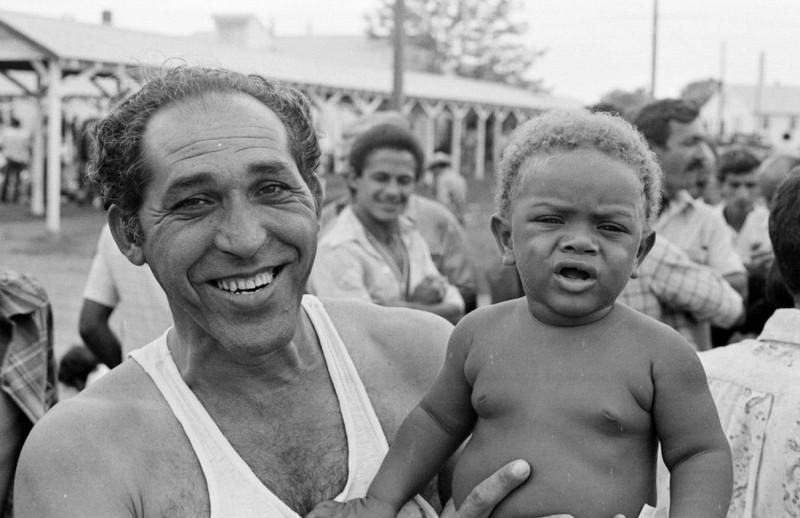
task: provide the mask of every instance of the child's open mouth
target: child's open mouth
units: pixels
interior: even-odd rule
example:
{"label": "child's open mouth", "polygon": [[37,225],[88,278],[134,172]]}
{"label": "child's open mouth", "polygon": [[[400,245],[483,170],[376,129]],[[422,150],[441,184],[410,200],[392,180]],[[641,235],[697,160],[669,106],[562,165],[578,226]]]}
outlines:
{"label": "child's open mouth", "polygon": [[578,280],[587,280],[593,276],[588,272],[579,268],[573,267],[563,267],[558,270],[558,274],[569,279]]}

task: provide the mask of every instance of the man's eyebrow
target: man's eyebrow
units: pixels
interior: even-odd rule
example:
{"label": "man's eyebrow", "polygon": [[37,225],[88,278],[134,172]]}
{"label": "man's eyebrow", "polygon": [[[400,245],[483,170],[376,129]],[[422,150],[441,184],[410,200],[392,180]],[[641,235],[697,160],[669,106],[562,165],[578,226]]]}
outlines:
{"label": "man's eyebrow", "polygon": [[209,184],[214,182],[213,176],[209,173],[199,173],[180,178],[170,183],[165,192],[167,194],[184,189],[187,189],[201,185]]}
{"label": "man's eyebrow", "polygon": [[260,161],[248,165],[246,170],[249,175],[268,174],[273,174],[291,171],[293,163],[281,160],[275,160],[273,161]]}

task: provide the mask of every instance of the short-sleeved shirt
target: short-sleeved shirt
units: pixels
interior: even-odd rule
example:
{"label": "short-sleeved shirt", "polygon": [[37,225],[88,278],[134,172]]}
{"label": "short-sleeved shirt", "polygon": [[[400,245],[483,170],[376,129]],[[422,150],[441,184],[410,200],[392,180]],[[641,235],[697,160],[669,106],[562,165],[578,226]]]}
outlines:
{"label": "short-sleeved shirt", "polygon": [[[366,230],[356,216],[351,206],[346,206],[320,240],[315,261],[307,288],[310,293],[320,296],[339,298],[351,298],[383,305],[397,300],[407,300],[424,278],[441,275],[432,261],[429,250],[423,238],[408,219],[402,216],[400,222],[400,235],[407,252],[408,269],[406,278],[398,274],[397,267],[371,242]],[[444,301],[456,303],[463,309],[463,299],[454,285],[448,285]]]}
{"label": "short-sleeved shirt", "polygon": [[[772,250],[772,246],[769,236],[768,223],[769,225],[769,209],[765,206],[757,203],[747,215],[741,228],[737,233],[733,228],[729,226],[731,232],[735,250],[738,253],[744,264],[749,264],[752,252],[764,252]],[[723,218],[724,203],[714,207]]]}
{"label": "short-sleeved shirt", "polygon": [[[800,515],[800,373],[800,309],[778,309],[767,322],[759,337],[698,354],[708,377],[709,387],[718,411],[722,428],[730,444],[733,460],[733,494],[727,517],[755,518],[792,517]],[[664,507],[669,496],[668,475],[662,464],[659,468],[659,507]]]}
{"label": "short-sleeved shirt", "polygon": [[655,228],[658,234],[663,236],[686,252],[691,259],[701,264],[709,265],[723,276],[735,273],[746,273],[741,259],[734,248],[729,227],[722,216],[711,207],[700,200],[694,199],[687,191],[681,191],[676,198],[659,217]]}
{"label": "short-sleeved shirt", "polygon": [[110,321],[110,326],[122,344],[122,356],[124,359],[131,350],[141,347],[154,340],[172,325],[172,317],[166,295],[147,265],[139,266],[133,265],[119,250],[107,224],[102,229],[98,242],[96,255],[93,260],[83,293],[84,298],[113,309]]}

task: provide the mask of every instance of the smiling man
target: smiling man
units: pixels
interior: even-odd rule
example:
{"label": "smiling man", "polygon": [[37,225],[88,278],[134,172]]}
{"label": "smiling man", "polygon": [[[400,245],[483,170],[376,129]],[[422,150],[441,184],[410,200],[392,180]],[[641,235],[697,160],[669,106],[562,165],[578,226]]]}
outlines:
{"label": "smiling man", "polygon": [[[23,449],[16,478],[16,514],[21,517],[118,516],[264,516],[297,517],[305,514],[322,500],[363,495],[401,421],[433,381],[451,326],[444,320],[424,312],[345,301],[323,301],[303,294],[315,256],[321,188],[315,173],[319,151],[308,102],[298,91],[260,78],[222,70],[182,67],[156,78],[118,106],[97,127],[93,173],[110,208],[107,216],[116,244],[134,265],[149,265],[168,298],[175,326],[79,395],[57,406],[35,427]],[[518,464],[500,470],[460,511],[461,518],[485,516],[489,507],[528,475]],[[408,503],[415,515],[434,516],[435,491],[429,489]]]}

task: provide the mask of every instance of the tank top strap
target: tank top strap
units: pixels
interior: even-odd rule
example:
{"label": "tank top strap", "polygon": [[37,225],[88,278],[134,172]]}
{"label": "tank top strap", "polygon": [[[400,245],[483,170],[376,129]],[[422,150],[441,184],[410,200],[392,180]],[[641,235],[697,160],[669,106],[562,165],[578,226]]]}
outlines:
{"label": "tank top strap", "polygon": [[211,518],[271,516],[283,518],[301,518],[261,482],[224,436],[196,396],[185,383],[170,353],[165,334],[143,348],[132,351],[128,354],[141,365],[151,378],[163,396],[188,437],[205,477],[209,496],[210,514]]}
{"label": "tank top strap", "polygon": [[[303,306],[317,333],[333,385],[338,398],[347,436],[349,456],[349,476],[345,490],[335,498],[339,501],[360,497],[366,494],[368,488],[389,448],[385,435],[363,384],[344,343],[319,299],[312,295],[304,295]],[[413,500],[407,503],[398,514],[398,518],[434,518],[438,516],[429,503],[419,496],[415,496]]]}
{"label": "tank top strap", "polygon": [[338,399],[347,437],[349,456],[349,475],[347,485],[337,500],[346,499],[350,495],[364,495],[389,448],[386,439],[363,384],[344,343],[319,299],[311,295],[305,295],[303,299],[303,307],[311,320],[317,333],[332,383]]}

